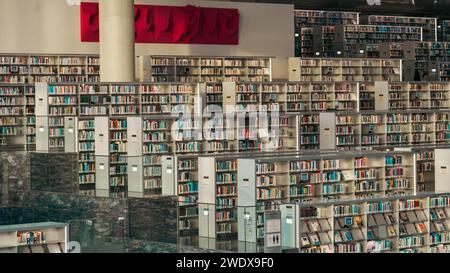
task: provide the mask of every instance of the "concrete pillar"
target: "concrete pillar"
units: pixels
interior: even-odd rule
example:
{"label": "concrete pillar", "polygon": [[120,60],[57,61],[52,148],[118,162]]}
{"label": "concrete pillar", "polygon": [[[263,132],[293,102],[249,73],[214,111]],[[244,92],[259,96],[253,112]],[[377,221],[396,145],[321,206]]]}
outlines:
{"label": "concrete pillar", "polygon": [[100,45],[100,63],[101,67],[100,74],[100,80],[103,82],[131,82],[135,81],[135,63],[134,22],[134,0],[99,0]]}

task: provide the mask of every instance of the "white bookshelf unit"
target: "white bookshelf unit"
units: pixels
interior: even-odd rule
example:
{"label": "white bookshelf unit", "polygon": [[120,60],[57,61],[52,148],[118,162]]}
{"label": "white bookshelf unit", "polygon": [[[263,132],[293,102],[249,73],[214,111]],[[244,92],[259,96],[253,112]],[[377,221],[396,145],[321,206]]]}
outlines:
{"label": "white bookshelf unit", "polygon": [[0,226],[0,253],[68,253],[68,224],[64,223],[48,222],[44,222],[40,223],[35,223]]}
{"label": "white bookshelf unit", "polygon": [[98,82],[100,79],[100,63],[98,55],[62,55],[16,54],[0,54],[0,82],[7,83],[30,83],[46,81],[47,82]]}
{"label": "white bookshelf unit", "polygon": [[214,56],[151,56],[139,56],[137,60],[138,61],[139,81],[150,82],[226,82],[246,81],[259,82],[272,81],[272,61],[273,57],[255,56],[232,57]]}

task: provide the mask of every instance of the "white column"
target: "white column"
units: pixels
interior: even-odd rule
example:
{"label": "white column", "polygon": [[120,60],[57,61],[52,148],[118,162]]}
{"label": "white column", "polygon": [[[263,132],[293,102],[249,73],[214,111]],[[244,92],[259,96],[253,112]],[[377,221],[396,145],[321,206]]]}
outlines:
{"label": "white column", "polygon": [[135,81],[135,58],[134,29],[134,0],[99,0],[99,7],[100,41],[100,66],[101,64],[100,79],[103,82],[131,82]]}

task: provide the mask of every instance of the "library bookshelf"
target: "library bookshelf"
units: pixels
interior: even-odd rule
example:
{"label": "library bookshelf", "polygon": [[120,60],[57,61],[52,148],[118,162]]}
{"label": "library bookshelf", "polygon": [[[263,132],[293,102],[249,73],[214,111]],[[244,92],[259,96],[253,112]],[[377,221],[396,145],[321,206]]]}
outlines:
{"label": "library bookshelf", "polygon": [[367,82],[378,81],[402,81],[402,61],[393,59],[347,58],[305,58],[289,57],[289,81],[296,81],[317,82],[324,81],[328,82],[343,81],[363,81]]}
{"label": "library bookshelf", "polygon": [[362,15],[360,18],[362,24],[374,25],[395,26],[402,26],[421,27],[423,31],[423,41],[437,41],[437,35],[438,25],[437,18],[425,17],[398,16],[380,15]]}
{"label": "library bookshelf", "polygon": [[7,83],[17,83],[52,82],[97,82],[101,79],[99,77],[100,71],[100,63],[98,55],[62,55],[16,54],[0,54],[0,82]]}
{"label": "library bookshelf", "polygon": [[[324,39],[324,41],[333,40],[334,38],[334,25],[347,24],[359,24],[359,13],[355,12],[328,11],[310,10],[294,10],[295,32],[299,34],[297,39],[295,40],[296,44],[296,56],[301,57],[313,57],[314,53],[313,49],[316,48],[313,44],[318,42],[318,39]],[[324,35],[319,37],[315,37],[314,33],[315,26],[320,26],[329,31],[324,31]],[[325,49],[323,56],[326,56]]]}
{"label": "library bookshelf", "polygon": [[163,56],[149,55],[151,56],[138,56],[139,76],[140,81],[147,82],[223,82],[250,81],[255,81],[259,82],[272,80],[272,57],[256,56],[244,56],[240,57],[236,56],[232,57],[228,56],[173,56],[169,55]]}
{"label": "library bookshelf", "polygon": [[399,196],[346,201],[338,201],[330,203],[292,204],[283,204],[281,211],[282,227],[288,225],[284,219],[293,219],[294,228],[291,233],[287,233],[282,236],[288,236],[290,243],[294,242],[294,246],[300,253],[448,253],[448,216],[449,198],[448,194],[425,194],[412,196]]}
{"label": "library bookshelf", "polygon": [[35,223],[11,225],[4,225],[0,227],[0,253],[68,253],[68,224],[52,222],[43,222],[41,223]]}

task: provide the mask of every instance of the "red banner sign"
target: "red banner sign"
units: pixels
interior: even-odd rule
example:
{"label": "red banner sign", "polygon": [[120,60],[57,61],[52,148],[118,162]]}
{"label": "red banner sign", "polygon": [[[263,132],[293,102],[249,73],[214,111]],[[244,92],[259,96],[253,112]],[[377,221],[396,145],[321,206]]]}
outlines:
{"label": "red banner sign", "polygon": [[[205,8],[190,6],[181,7],[177,6],[135,5],[134,9],[135,21],[135,43],[165,43],[188,44],[218,44],[237,45],[239,33],[239,13],[237,9]],[[81,38],[81,42],[99,42],[99,12],[98,3],[94,3],[82,2],[80,6]]]}

